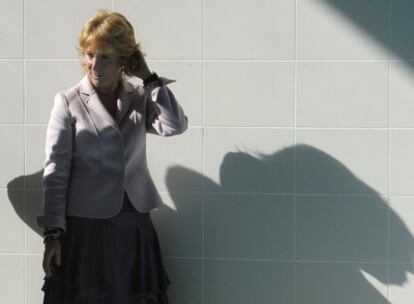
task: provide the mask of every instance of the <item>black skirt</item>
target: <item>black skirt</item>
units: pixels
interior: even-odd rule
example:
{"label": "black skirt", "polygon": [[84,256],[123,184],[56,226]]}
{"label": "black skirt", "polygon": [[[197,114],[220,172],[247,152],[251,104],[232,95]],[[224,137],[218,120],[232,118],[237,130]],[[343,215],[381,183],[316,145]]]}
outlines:
{"label": "black skirt", "polygon": [[134,304],[142,303],[168,304],[167,289],[171,283],[162,261],[161,251],[157,234],[149,213],[140,213],[132,205],[125,192],[122,210],[114,217],[106,219],[97,219],[77,217],[67,217],[67,233],[61,237],[61,266],[51,265],[54,269],[50,278],[44,277],[44,283],[42,287],[44,294],[43,304]]}

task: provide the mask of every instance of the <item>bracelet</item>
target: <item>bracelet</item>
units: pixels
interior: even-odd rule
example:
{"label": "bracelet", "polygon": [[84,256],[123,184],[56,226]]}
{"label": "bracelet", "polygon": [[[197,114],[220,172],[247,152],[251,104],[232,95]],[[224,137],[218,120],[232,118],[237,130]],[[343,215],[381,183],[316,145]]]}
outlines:
{"label": "bracelet", "polygon": [[159,77],[157,73],[153,72],[153,73],[144,79],[143,82],[144,86],[148,86],[148,84],[155,82],[159,85],[161,85]]}
{"label": "bracelet", "polygon": [[58,227],[49,227],[47,228],[46,228],[43,234],[46,237],[50,235],[58,235],[63,234],[63,229]]}
{"label": "bracelet", "polygon": [[49,235],[45,237],[43,243],[45,244],[50,240],[58,240],[60,239],[60,235]]}

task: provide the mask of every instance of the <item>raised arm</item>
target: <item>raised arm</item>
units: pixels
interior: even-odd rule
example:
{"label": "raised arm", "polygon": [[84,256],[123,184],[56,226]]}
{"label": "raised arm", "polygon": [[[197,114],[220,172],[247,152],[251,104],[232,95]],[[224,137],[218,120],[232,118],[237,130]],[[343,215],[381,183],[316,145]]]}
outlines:
{"label": "raised arm", "polygon": [[163,77],[159,77],[160,81],[159,85],[152,87],[150,86],[146,88],[146,98],[147,105],[146,122],[147,132],[163,136],[170,136],[183,133],[188,128],[188,119],[182,108],[178,103],[173,93],[166,85],[175,81]]}

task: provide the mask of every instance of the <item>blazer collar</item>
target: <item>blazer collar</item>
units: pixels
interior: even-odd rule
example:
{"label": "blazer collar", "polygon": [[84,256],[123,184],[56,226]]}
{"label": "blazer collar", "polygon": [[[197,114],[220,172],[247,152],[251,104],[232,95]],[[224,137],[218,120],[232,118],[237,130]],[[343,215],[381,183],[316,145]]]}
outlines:
{"label": "blazer collar", "polygon": [[117,110],[115,120],[113,118],[106,109],[100,100],[98,95],[94,87],[90,81],[88,76],[86,74],[80,82],[80,94],[81,98],[88,108],[96,113],[100,117],[104,119],[115,128],[119,125],[132,105],[134,100],[133,95],[133,85],[124,79],[122,81],[118,99],[117,102]]}

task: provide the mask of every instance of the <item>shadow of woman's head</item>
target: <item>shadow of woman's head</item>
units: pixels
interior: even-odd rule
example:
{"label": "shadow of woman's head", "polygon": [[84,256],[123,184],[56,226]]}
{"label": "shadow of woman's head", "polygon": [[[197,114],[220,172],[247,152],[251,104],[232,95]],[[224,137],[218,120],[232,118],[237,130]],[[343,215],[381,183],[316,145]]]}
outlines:
{"label": "shadow of woman's head", "polygon": [[[288,147],[269,155],[253,155],[241,152],[230,152],[225,155],[220,167],[219,182],[203,177],[204,188],[207,193],[224,194],[228,193],[249,194],[283,194],[295,196],[295,251],[291,253],[292,260],[306,262],[344,263],[347,278],[363,287],[366,298],[372,300],[373,295],[379,296],[366,281],[361,272],[361,269],[385,284],[402,284],[406,279],[406,272],[414,273],[414,268],[408,265],[414,256],[414,240],[412,235],[396,212],[391,209],[385,198],[355,175],[343,164],[323,151],[307,145],[299,145]],[[199,173],[180,167],[171,167],[167,174],[167,186],[179,179],[192,180],[200,177]],[[395,254],[399,260],[407,262],[407,265],[389,277],[386,270],[390,252]],[[389,252],[389,223],[392,230],[392,236],[398,237],[398,242],[393,242],[393,247]],[[263,244],[274,242],[274,239],[263,240]],[[173,200],[178,199],[171,190]],[[268,235],[256,231],[261,235]],[[228,216],[235,217],[234,213]],[[287,211],[286,216],[291,216]]]}

